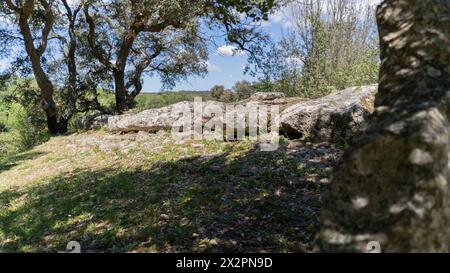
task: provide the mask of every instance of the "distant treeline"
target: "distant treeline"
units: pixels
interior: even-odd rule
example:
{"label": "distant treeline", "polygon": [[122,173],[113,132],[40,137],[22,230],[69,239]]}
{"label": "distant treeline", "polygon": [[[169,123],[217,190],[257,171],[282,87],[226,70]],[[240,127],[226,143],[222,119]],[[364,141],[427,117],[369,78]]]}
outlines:
{"label": "distant treeline", "polygon": [[136,97],[136,106],[138,110],[162,107],[182,101],[193,101],[195,97],[207,98],[211,92],[207,91],[164,91],[166,92],[152,93],[142,93]]}

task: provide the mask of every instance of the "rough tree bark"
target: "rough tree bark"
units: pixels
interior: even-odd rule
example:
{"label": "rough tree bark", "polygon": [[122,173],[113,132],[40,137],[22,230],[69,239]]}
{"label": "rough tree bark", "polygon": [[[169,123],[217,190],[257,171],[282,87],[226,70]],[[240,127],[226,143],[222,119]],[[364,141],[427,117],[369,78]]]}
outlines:
{"label": "rough tree bark", "polygon": [[58,123],[58,113],[56,104],[54,98],[54,86],[43,68],[42,61],[42,57],[47,48],[48,41],[55,19],[50,2],[43,0],[38,1],[45,8],[44,20],[44,24],[39,41],[39,47],[35,46],[34,42],[36,39],[33,35],[30,25],[30,18],[33,12],[36,2],[33,0],[29,0],[16,4],[10,0],[6,0],[6,3],[9,8],[17,14],[18,23],[26,51],[30,61],[35,78],[41,92],[41,105],[46,115],[48,129],[51,135],[55,135],[67,132],[67,128],[68,120],[62,120]]}
{"label": "rough tree bark", "polygon": [[77,17],[82,7],[80,4],[73,10],[66,0],[62,0],[62,2],[66,11],[66,15],[68,22],[67,28],[69,37],[68,42],[65,37],[59,37],[64,47],[64,55],[68,71],[68,78],[67,89],[63,95],[65,100],[59,122],[60,132],[63,133],[67,132],[68,128],[68,124],[70,120],[77,111],[77,96],[78,92],[77,87],[77,79],[78,73],[76,55],[77,46],[76,23]]}
{"label": "rough tree bark", "polygon": [[[21,7],[17,6],[11,1],[7,0],[6,2],[9,8],[18,14],[18,22],[22,36],[24,41],[25,49],[30,59],[30,60],[36,81],[41,91],[42,103],[42,107],[46,115],[48,128],[51,134],[59,134],[59,129],[56,104],[53,98],[54,90],[53,84],[52,84],[42,67],[41,62],[41,57],[47,46],[48,36],[53,25],[54,17],[50,8],[45,15],[45,20],[39,47],[35,49],[34,40],[29,24],[29,19],[34,8],[34,1],[32,0],[25,1]],[[41,4],[45,7],[49,6],[48,5],[47,1],[41,1]]]}
{"label": "rough tree bark", "polygon": [[449,161],[450,71],[450,0],[386,0],[378,7],[377,14],[381,47],[381,67],[379,89],[375,103],[376,110],[372,116],[368,128],[345,154],[333,177],[333,185],[325,199],[322,217],[323,226],[317,244],[320,251],[365,252],[368,241],[379,241],[382,252],[448,252],[450,247]]}

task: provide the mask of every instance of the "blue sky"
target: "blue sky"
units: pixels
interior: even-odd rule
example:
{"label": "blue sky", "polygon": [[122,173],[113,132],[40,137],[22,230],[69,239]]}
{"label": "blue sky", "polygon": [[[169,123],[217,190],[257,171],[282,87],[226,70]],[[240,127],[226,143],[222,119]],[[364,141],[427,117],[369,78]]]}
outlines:
{"label": "blue sky", "polygon": [[[211,48],[209,54],[208,69],[208,73],[205,77],[193,76],[189,77],[186,81],[179,82],[172,90],[176,91],[181,90],[208,90],[215,85],[223,85],[227,88],[231,88],[235,82],[246,79],[246,80],[253,81],[257,79],[248,75],[244,75],[244,68],[247,63],[247,56],[244,54],[234,54],[229,45],[222,43],[215,48]],[[260,27],[263,31],[271,34],[274,39],[281,37],[281,33],[289,28],[288,19],[285,11],[280,11],[270,16],[270,20],[262,23]],[[154,77],[146,76],[143,77],[144,83],[143,88],[143,92],[152,92],[167,91],[161,89],[162,87],[160,80],[157,76]],[[0,59],[0,71],[4,70],[9,65],[9,59]]]}
{"label": "blue sky", "polygon": [[[222,85],[227,88],[231,88],[235,82],[243,80],[255,81],[256,78],[244,74],[244,68],[247,63],[247,56],[244,54],[233,52],[232,47],[224,43],[219,44],[217,48],[212,48],[209,53],[208,69],[208,73],[205,77],[191,76],[185,81],[180,82],[171,90],[175,91],[184,90],[208,90],[215,85]],[[270,16],[269,21],[263,22],[259,28],[268,34],[270,34],[272,39],[279,39],[291,26],[286,10],[282,10]],[[143,92],[160,92],[162,87],[158,77],[147,77],[143,77],[144,83],[143,88]]]}
{"label": "blue sky", "polygon": [[[232,54],[234,53],[229,46],[223,43],[218,45],[217,48],[211,48],[210,51],[208,65],[208,73],[205,77],[193,76],[189,77],[186,81],[179,82],[172,90],[176,91],[181,90],[208,90],[215,85],[223,85],[227,88],[231,88],[236,81],[246,80],[253,81],[257,79],[248,75],[244,75],[244,68],[247,63],[247,56],[244,54]],[[279,40],[283,34],[289,31],[292,27],[292,22],[289,15],[289,8],[286,7],[270,15],[269,20],[261,23],[261,30],[271,35],[271,39]],[[163,91],[161,83],[158,77],[145,76],[144,79],[143,92],[156,92]],[[8,61],[4,59],[0,59],[0,71],[7,67]],[[367,1],[373,5],[378,4],[382,0],[360,0]]]}
{"label": "blue sky", "polygon": [[[199,77],[190,77],[185,81],[178,83],[172,90],[176,91],[181,90],[208,90],[215,85],[222,85],[227,88],[231,88],[235,82],[245,79],[251,81],[257,80],[249,75],[244,75],[244,68],[247,62],[247,56],[243,55],[239,55],[231,56],[229,50],[220,50],[226,48],[224,43],[216,49],[212,49],[210,53],[209,66],[209,72],[207,76],[203,78]],[[271,39],[278,40],[287,32],[292,29],[293,26],[289,7],[284,7],[269,16],[269,20],[261,24],[261,30],[271,35]],[[161,91],[161,84],[158,78],[144,77],[143,92],[156,92]],[[352,0],[359,4],[366,2],[373,6],[377,5],[383,0]]]}
{"label": "blue sky", "polygon": [[[208,90],[213,86],[217,84],[223,85],[227,88],[230,88],[237,81],[244,79],[252,81],[256,79],[249,76],[244,76],[243,69],[247,62],[247,58],[245,55],[231,56],[222,55],[217,52],[210,52],[210,56],[208,64],[208,73],[204,78],[197,76],[191,76],[185,81],[180,82],[171,90]],[[161,85],[158,77],[144,77],[143,92],[153,92],[160,91]]]}

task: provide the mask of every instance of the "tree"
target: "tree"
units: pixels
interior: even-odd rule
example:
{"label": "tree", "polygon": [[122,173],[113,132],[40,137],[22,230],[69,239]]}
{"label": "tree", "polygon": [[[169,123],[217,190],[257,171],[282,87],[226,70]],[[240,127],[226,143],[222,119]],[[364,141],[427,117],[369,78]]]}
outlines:
{"label": "tree", "polygon": [[253,87],[251,83],[245,80],[241,80],[243,81],[236,82],[232,88],[233,90],[236,94],[238,98],[238,99],[242,100],[248,98],[254,93],[256,92]]}
{"label": "tree", "polygon": [[332,187],[325,200],[322,216],[323,225],[318,244],[322,251],[365,251],[368,241],[379,241],[384,252],[450,252],[450,195],[448,183],[450,178],[449,168],[450,62],[450,3],[446,1],[422,0],[385,0],[378,8],[377,13],[381,50],[381,69],[378,92],[375,103],[375,111],[365,132],[355,140],[334,172]]}
{"label": "tree", "polygon": [[238,45],[240,49],[250,52],[250,57],[256,58],[255,49],[259,46],[263,37],[251,24],[245,23],[242,14],[247,14],[254,22],[267,18],[268,13],[274,4],[272,0],[258,1],[248,0],[244,1],[224,0],[181,1],[170,0],[164,1],[148,0],[130,1],[88,1],[84,7],[84,12],[88,26],[88,41],[94,56],[107,69],[113,74],[114,80],[117,111],[121,113],[132,107],[134,103],[134,98],[142,91],[142,74],[159,74],[165,84],[172,85],[178,80],[193,74],[206,74],[207,51],[205,42],[207,38],[200,32],[200,26],[213,28],[221,26],[225,31],[227,40]]}
{"label": "tree", "polygon": [[[1,11],[10,24],[2,26],[1,32],[5,39],[5,43],[1,45],[3,51],[7,51],[11,44],[23,45],[25,50],[24,55],[19,55],[14,63],[11,73],[18,71],[26,76],[32,72],[39,88],[39,97],[41,106],[45,113],[49,132],[54,135],[67,132],[68,122],[76,112],[100,107],[95,95],[96,89],[96,82],[103,73],[94,66],[89,67],[88,62],[82,61],[77,53],[80,34],[79,27],[81,23],[79,15],[82,6],[81,2],[73,8],[66,0],[56,1],[41,0],[37,1],[31,0],[14,1],[8,0],[1,3]],[[76,63],[84,64],[83,76],[81,77]]]}
{"label": "tree", "polygon": [[211,88],[210,93],[211,98],[215,99],[216,100],[220,100],[225,91],[225,90],[224,86],[220,85],[216,85]]}
{"label": "tree", "polygon": [[219,99],[219,101],[223,102],[228,103],[236,101],[236,97],[235,93],[230,90],[226,89],[224,91]]}
{"label": "tree", "polygon": [[214,100],[227,103],[235,101],[236,97],[237,99],[237,94],[233,93],[231,90],[225,89],[225,87],[221,85],[215,85],[217,86],[213,86],[210,91],[210,97]]}
{"label": "tree", "polygon": [[[42,12],[39,19],[43,21],[43,26],[41,29],[40,37],[36,37],[33,35],[32,28],[30,25],[33,11],[35,11],[35,1],[31,0],[19,1],[15,3],[11,0],[6,0],[4,4],[15,16],[15,22],[18,26],[23,39],[25,49],[31,63],[31,66],[37,83],[41,91],[42,101],[41,105],[47,116],[47,123],[49,130],[52,134],[56,134],[61,131],[57,112],[56,104],[54,100],[54,87],[43,67],[42,62],[42,58],[47,48],[49,36],[54,23],[55,17],[49,2],[45,0],[40,1],[41,7],[40,11]],[[35,46],[34,42],[35,38],[39,40],[38,47]]]}
{"label": "tree", "polygon": [[265,80],[269,80],[274,84],[272,88],[276,91],[283,92],[289,96],[319,97],[327,94],[334,90],[357,85],[363,85],[373,83],[377,81],[379,64],[374,13],[374,8],[367,1],[347,0],[328,0],[324,1],[308,0],[292,2],[287,8],[293,23],[292,31],[288,32],[279,43],[272,44],[264,54],[266,61],[262,73]]}
{"label": "tree", "polygon": [[[54,61],[51,67],[52,77],[55,81],[62,83],[60,87],[61,109],[61,121],[63,129],[61,133],[67,132],[67,123],[72,118],[75,113],[84,113],[92,110],[109,111],[99,104],[98,98],[97,89],[108,77],[103,68],[92,62],[92,56],[88,50],[84,33],[84,25],[85,21],[81,17],[82,13],[83,1],[73,1],[71,6],[67,0],[61,0],[61,5],[56,6],[59,10],[59,19],[52,32],[54,38],[58,39],[60,43],[61,53],[60,59]],[[67,71],[68,76],[60,78],[56,76],[60,70]],[[57,66],[62,64],[63,68]]]}

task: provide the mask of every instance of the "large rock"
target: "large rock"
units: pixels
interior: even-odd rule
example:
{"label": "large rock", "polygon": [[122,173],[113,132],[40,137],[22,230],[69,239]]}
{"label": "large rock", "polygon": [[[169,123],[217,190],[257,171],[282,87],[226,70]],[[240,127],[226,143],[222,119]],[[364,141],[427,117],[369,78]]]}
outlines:
{"label": "large rock", "polygon": [[332,188],[324,201],[322,220],[323,225],[317,245],[321,251],[338,251],[365,252],[369,241],[378,241],[382,252],[450,252],[449,155],[450,74],[450,2],[431,0],[386,0],[378,7],[377,16],[381,40],[381,75],[379,89],[375,102],[375,111],[364,134],[359,137],[345,154],[340,164],[334,172]]}
{"label": "large rock", "polygon": [[181,117],[173,109],[182,109],[185,107],[192,109],[194,103],[185,101],[178,103],[165,107],[155,109],[151,109],[147,110],[134,114],[127,114],[115,116],[110,117],[108,121],[108,127],[110,131],[115,132],[130,132],[137,131],[156,132],[160,130],[172,128],[172,125]]}
{"label": "large rock", "polygon": [[[281,116],[280,121],[281,131],[293,137],[307,137],[316,142],[335,140],[348,139],[360,128],[366,117],[373,109],[373,100],[376,89],[376,85],[371,86],[355,87],[340,91],[319,99],[309,100],[298,98],[285,98],[283,93],[271,92],[263,92],[257,93],[245,100],[235,103],[226,104],[214,101],[203,102],[202,126],[207,128],[212,125],[210,121],[215,115],[205,110],[214,106],[219,107],[224,111],[220,118],[224,128],[225,133],[227,124],[231,119],[226,118],[225,110],[229,118],[235,116],[239,111],[257,112],[256,106],[278,106]],[[113,132],[127,132],[140,131],[155,132],[163,129],[169,130],[183,118],[182,109],[188,109],[193,115],[194,102],[185,101],[162,108],[147,110],[137,113],[110,117],[108,123],[109,130]],[[244,131],[249,131],[249,122],[246,118]],[[270,128],[270,113],[268,113]],[[230,106],[235,108],[230,110]]]}
{"label": "large rock", "polygon": [[289,107],[282,112],[281,123],[281,129],[290,136],[308,138],[315,142],[329,141],[333,140],[338,141],[342,139],[348,140],[357,132],[367,117],[373,110],[373,106],[374,96],[377,89],[376,85],[355,87],[336,92],[321,98],[298,103]]}
{"label": "large rock", "polygon": [[[136,114],[127,114],[110,117],[108,121],[108,127],[111,132],[127,132],[140,131],[155,132],[163,129],[167,130],[171,129],[173,125],[180,121],[184,117],[180,113],[187,109],[193,114],[194,102],[189,102],[185,101],[161,108],[146,110]],[[251,106],[262,105],[278,105],[281,110],[297,102],[303,100],[298,98],[285,98],[283,93],[269,92],[262,92],[255,94],[248,99],[240,102],[229,104],[213,101],[207,101],[202,103],[203,109],[202,108],[203,116],[201,121],[204,126],[208,126],[208,122],[215,116],[204,109],[212,109],[212,106],[220,107],[223,110],[222,121],[225,127],[227,121],[224,114],[226,109],[232,107],[246,111],[257,111]],[[231,110],[228,114],[235,114],[238,110]],[[246,129],[248,129],[248,120],[246,120]]]}
{"label": "large rock", "polygon": [[81,118],[81,125],[84,130],[100,129],[101,128],[108,125],[108,120],[111,116],[112,115],[108,115],[99,113],[95,113],[90,115],[86,115]]}

